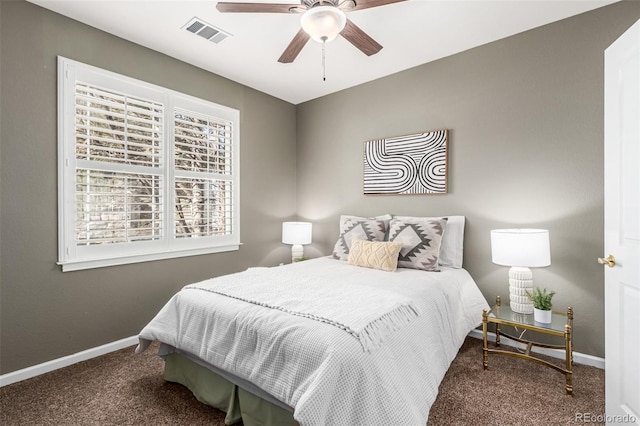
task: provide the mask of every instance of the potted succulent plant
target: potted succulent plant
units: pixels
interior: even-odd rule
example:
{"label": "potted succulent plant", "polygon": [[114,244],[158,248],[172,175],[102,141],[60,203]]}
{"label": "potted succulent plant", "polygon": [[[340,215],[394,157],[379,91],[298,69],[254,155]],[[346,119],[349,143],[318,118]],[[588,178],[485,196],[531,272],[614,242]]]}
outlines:
{"label": "potted succulent plant", "polygon": [[537,286],[532,292],[526,291],[527,297],[533,302],[534,308],[534,321],[541,323],[552,323],[552,304],[551,300],[555,293],[555,291],[547,292],[546,288],[542,290]]}

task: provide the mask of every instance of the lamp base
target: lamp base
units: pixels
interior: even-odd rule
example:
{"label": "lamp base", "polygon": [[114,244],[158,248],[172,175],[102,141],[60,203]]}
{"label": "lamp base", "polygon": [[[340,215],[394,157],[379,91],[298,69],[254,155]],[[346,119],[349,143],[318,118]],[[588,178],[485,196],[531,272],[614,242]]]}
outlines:
{"label": "lamp base", "polygon": [[532,271],[527,267],[511,267],[509,271],[510,308],[513,312],[525,314],[532,314],[534,310],[533,302],[529,300],[526,295],[526,291],[533,292],[533,278]]}
{"label": "lamp base", "polygon": [[302,259],[303,257],[303,246],[299,244],[296,244],[292,245],[292,263],[294,263]]}

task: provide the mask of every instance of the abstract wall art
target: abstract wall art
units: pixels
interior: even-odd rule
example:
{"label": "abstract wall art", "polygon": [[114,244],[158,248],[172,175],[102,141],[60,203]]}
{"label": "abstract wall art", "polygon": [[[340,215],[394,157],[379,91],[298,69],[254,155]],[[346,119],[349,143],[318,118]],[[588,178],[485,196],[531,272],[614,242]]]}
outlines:
{"label": "abstract wall art", "polygon": [[442,194],[447,193],[447,164],[448,130],[440,130],[402,136],[373,140],[365,142],[364,151],[364,194]]}

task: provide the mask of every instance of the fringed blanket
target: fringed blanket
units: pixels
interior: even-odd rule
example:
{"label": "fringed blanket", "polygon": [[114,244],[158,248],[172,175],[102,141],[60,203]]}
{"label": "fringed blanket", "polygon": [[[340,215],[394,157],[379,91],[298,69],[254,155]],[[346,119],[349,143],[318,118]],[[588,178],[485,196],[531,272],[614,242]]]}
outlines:
{"label": "fringed blanket", "polygon": [[186,286],[184,290],[207,291],[246,302],[332,325],[343,330],[358,339],[364,351],[369,352],[381,345],[385,338],[420,314],[410,299],[392,291],[387,291],[350,280],[328,282],[324,278],[305,275],[291,268],[276,268],[251,268],[243,272],[211,279]]}

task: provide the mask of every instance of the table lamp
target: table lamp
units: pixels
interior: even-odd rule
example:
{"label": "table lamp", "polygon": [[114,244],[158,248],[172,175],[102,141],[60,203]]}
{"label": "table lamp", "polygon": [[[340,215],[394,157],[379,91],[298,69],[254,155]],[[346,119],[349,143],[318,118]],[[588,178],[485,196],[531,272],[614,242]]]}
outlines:
{"label": "table lamp", "polygon": [[282,227],[282,243],[287,244],[292,244],[292,262],[300,261],[303,257],[303,244],[310,244],[312,241],[312,224],[308,222],[283,222]]}
{"label": "table lamp", "polygon": [[530,267],[544,267],[550,265],[550,255],[549,234],[548,230],[538,229],[500,229],[491,231],[492,262],[499,265],[510,266],[509,275],[509,284],[510,306],[513,312],[528,314],[533,313],[533,304],[526,295],[526,291],[533,292],[533,276]]}

